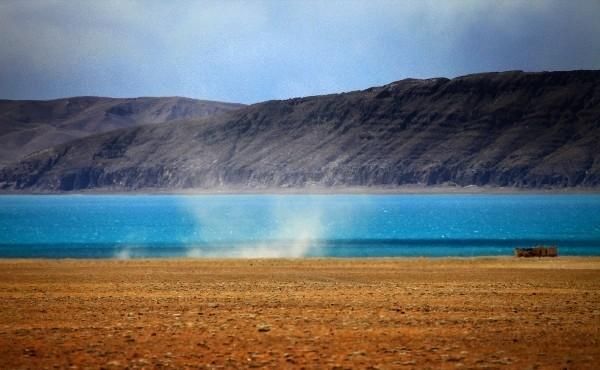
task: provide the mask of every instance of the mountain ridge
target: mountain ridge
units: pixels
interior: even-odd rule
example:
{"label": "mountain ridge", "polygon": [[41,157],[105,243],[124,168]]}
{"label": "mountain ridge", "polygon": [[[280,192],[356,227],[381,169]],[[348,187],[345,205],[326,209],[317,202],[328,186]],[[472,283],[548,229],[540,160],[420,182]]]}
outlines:
{"label": "mountain ridge", "polygon": [[240,108],[245,105],[177,97],[155,97],[119,98],[87,96],[45,100],[0,100],[0,164],[11,162],[36,151],[96,133],[147,124],[157,124],[182,119],[198,118]]}
{"label": "mountain ridge", "polygon": [[596,188],[600,186],[600,153],[595,149],[600,140],[600,71],[534,72],[509,71],[475,74],[453,78],[406,79],[360,91],[262,102],[216,116],[195,120],[114,131],[70,142],[33,155],[0,170],[0,187],[6,191],[46,191],[55,192],[92,189],[110,191],[213,189],[300,189],[313,187],[328,188],[427,186],[459,186],[510,187],[527,189],[560,188]]}

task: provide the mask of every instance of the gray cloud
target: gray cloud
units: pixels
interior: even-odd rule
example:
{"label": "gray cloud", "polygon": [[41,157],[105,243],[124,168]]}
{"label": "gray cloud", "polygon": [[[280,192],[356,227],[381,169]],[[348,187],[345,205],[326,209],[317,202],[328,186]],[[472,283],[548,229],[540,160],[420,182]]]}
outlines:
{"label": "gray cloud", "polygon": [[600,1],[539,1],[312,1],[89,1],[3,1],[0,7],[0,98],[47,98],[78,95],[134,96],[147,95],[173,95],[246,102],[363,88],[407,77],[451,76],[491,70],[522,69],[526,70],[595,69],[600,67],[599,25]]}

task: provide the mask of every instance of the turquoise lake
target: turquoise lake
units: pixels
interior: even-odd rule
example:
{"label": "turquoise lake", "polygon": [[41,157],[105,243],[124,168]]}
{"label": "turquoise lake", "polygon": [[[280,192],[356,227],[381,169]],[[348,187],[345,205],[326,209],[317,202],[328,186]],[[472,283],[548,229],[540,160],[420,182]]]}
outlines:
{"label": "turquoise lake", "polygon": [[560,255],[600,255],[600,195],[197,195],[98,195],[20,196],[0,196],[0,257],[89,258],[192,257],[303,257],[460,256],[511,255],[514,247],[539,244],[557,244]]}

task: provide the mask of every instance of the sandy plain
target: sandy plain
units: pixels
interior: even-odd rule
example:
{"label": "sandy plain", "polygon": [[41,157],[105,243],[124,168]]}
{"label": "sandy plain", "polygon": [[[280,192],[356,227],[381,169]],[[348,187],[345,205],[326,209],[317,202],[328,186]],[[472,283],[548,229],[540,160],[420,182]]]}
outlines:
{"label": "sandy plain", "polygon": [[103,368],[298,368],[333,369],[358,368],[514,368],[593,369],[600,365],[600,258],[513,259],[505,258],[443,259],[331,259],[261,260],[0,260],[0,369]]}

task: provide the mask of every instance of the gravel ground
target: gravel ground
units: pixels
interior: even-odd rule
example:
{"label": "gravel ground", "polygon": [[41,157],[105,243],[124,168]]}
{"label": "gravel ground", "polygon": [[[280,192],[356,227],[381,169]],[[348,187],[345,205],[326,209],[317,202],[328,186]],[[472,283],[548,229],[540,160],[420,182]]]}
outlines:
{"label": "gravel ground", "polygon": [[600,362],[600,258],[560,258],[550,259],[482,258],[468,259],[321,259],[285,260],[0,260],[0,369],[89,368],[248,368],[252,367],[340,369],[351,368],[571,368],[576,369],[595,368]]}

